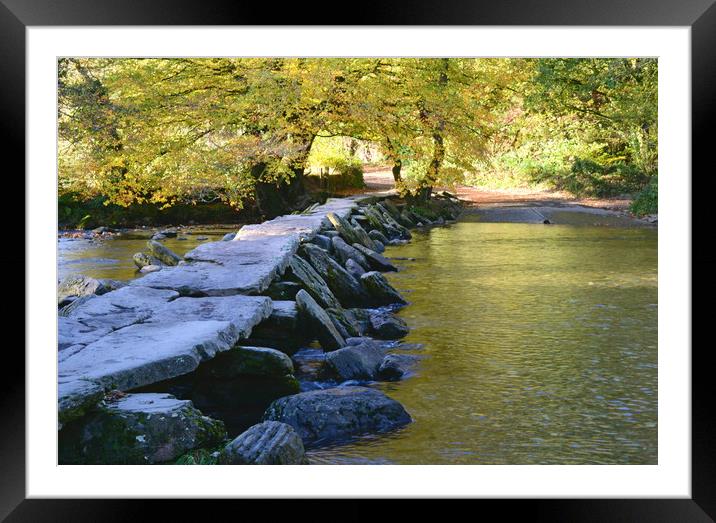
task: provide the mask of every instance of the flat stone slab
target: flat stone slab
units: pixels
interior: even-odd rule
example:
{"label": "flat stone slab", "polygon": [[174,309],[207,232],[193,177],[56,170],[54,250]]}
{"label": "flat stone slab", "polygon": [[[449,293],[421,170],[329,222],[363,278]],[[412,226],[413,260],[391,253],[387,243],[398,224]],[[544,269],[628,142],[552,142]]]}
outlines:
{"label": "flat stone slab", "polygon": [[297,235],[254,237],[243,240],[221,241],[202,244],[185,255],[185,263],[174,268],[167,268],[133,281],[130,285],[135,286],[175,290],[184,295],[203,296],[227,296],[239,294],[257,294],[265,290],[276,276],[284,271],[291,257],[298,247],[299,239]]}
{"label": "flat stone slab", "polygon": [[72,413],[63,411],[77,410],[85,400],[92,401],[96,391],[87,381],[106,391],[111,389],[128,390],[192,372],[203,361],[213,358],[216,353],[231,349],[238,340],[248,337],[252,328],[270,315],[273,307],[270,298],[238,295],[224,298],[180,298],[159,307],[145,320],[113,331],[79,349],[76,345],[72,346],[73,354],[60,360],[58,368],[60,419],[72,418]]}

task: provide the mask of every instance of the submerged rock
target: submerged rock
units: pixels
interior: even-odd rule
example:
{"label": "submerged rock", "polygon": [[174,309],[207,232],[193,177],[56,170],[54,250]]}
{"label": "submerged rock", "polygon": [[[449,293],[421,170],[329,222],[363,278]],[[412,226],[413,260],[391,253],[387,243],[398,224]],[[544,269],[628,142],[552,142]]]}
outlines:
{"label": "submerged rock", "polygon": [[387,305],[395,303],[408,304],[393,287],[392,287],[381,273],[376,271],[372,271],[364,274],[360,279],[361,283],[371,297],[371,299],[374,305]]}
{"label": "submerged rock", "polygon": [[[150,393],[124,395],[108,402],[86,418],[75,422],[81,425],[73,431],[68,425],[63,432],[63,444],[59,454],[73,454],[73,446],[77,449],[73,456],[79,463],[120,464],[148,464],[168,462],[193,449],[212,446],[222,441],[226,435],[223,422],[202,415],[188,400],[179,400],[168,394]],[[71,441],[76,433],[78,441]]]}
{"label": "submerged rock", "polygon": [[322,348],[327,351],[337,349],[343,346],[345,343],[344,339],[338,331],[329,316],[304,289],[296,294],[296,305],[300,316],[303,317],[320,343]]}
{"label": "submerged rock", "polygon": [[338,350],[331,352],[326,355],[325,363],[326,367],[325,372],[330,375],[338,378],[343,381],[348,380],[371,380],[375,378],[385,355],[384,350],[377,344],[371,340],[367,342],[347,346]]}
{"label": "submerged rock", "polygon": [[405,337],[409,332],[408,326],[403,319],[388,311],[370,311],[369,322],[370,320],[370,333],[378,339],[387,340],[396,340]]}
{"label": "submerged rock", "polygon": [[300,437],[290,425],[275,421],[266,421],[253,426],[241,434],[225,447],[219,457],[219,464],[244,465],[248,464],[261,465],[289,465],[308,464],[303,443]]}
{"label": "submerged rock", "polygon": [[58,305],[64,302],[71,297],[78,297],[92,295],[101,295],[108,291],[101,281],[93,278],[81,275],[76,275],[67,277],[59,283],[57,292],[58,296]]}
{"label": "submerged rock", "polygon": [[305,445],[316,446],[329,444],[363,434],[386,432],[408,424],[413,420],[401,404],[379,391],[364,387],[347,386],[306,392],[278,399],[269,406],[264,415],[264,419],[284,422],[292,426],[298,433]]}
{"label": "submerged rock", "polygon": [[151,254],[165,264],[171,266],[177,265],[182,258],[162,244],[154,240],[148,240],[147,245]]}
{"label": "submerged rock", "polygon": [[410,368],[415,362],[416,358],[415,356],[399,354],[387,354],[379,366],[377,374],[379,379],[387,381],[395,381],[399,380],[409,372]]}

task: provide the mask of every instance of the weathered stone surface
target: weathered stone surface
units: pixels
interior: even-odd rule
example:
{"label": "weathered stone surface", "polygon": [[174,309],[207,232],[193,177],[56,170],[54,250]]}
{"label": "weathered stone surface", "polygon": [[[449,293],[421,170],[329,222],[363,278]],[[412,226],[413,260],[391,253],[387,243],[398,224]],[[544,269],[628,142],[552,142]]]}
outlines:
{"label": "weathered stone surface", "polygon": [[365,304],[368,298],[367,294],[358,281],[352,276],[341,265],[328,255],[328,253],[319,247],[311,244],[305,244],[301,246],[300,252],[317,272],[322,275],[328,286],[333,293],[343,305],[352,306]]}
{"label": "weathered stone surface", "polygon": [[300,437],[290,425],[274,421],[266,421],[253,426],[233,440],[221,453],[219,457],[219,464],[243,465],[247,464],[266,465],[291,465],[308,464],[303,443]]}
{"label": "weathered stone surface", "polygon": [[326,282],[308,262],[295,254],[291,259],[289,263],[290,272],[292,277],[302,284],[306,291],[324,308],[331,308],[340,307],[340,303],[328,286]]}
{"label": "weathered stone surface", "polygon": [[182,258],[162,244],[154,240],[148,240],[147,245],[149,250],[152,255],[166,265],[171,266],[177,265]]}
{"label": "weathered stone surface", "polygon": [[271,404],[264,415],[264,419],[284,422],[294,427],[306,446],[316,446],[329,444],[367,433],[382,433],[404,426],[412,421],[410,416],[400,404],[377,390],[363,387],[338,387],[338,388],[310,391],[278,399]]}
{"label": "weathered stone surface", "polygon": [[96,382],[90,380],[78,379],[72,381],[58,384],[58,416],[59,424],[58,429],[62,428],[64,424],[81,417],[100,402],[104,394],[104,388]]}
{"label": "weathered stone surface", "polygon": [[295,300],[295,294],[303,287],[299,283],[287,281],[277,281],[272,283],[264,293],[267,296],[275,300]]}
{"label": "weathered stone surface", "polygon": [[77,454],[78,462],[92,464],[151,464],[171,461],[188,451],[197,448],[214,446],[227,436],[223,423],[204,416],[188,400],[179,400],[168,394],[145,393],[128,395],[108,402],[85,420],[81,420],[82,428],[78,431]]}
{"label": "weathered stone surface", "polygon": [[392,201],[388,197],[377,204],[377,205],[390,214],[392,218],[398,221],[400,216],[400,211]]}
{"label": "weathered stone surface", "polygon": [[371,205],[364,208],[365,215],[368,219],[370,224],[374,229],[382,233],[387,235],[388,233],[385,227],[384,219],[380,211],[375,207]]}
{"label": "weathered stone surface", "polygon": [[149,273],[156,272],[162,270],[162,266],[158,265],[146,265],[140,269],[140,272],[145,273]]}
{"label": "weathered stone surface", "polygon": [[352,259],[348,259],[345,263],[346,270],[355,278],[358,280],[367,270],[355,261]]}
{"label": "weathered stone surface", "polygon": [[81,344],[86,345],[113,331],[148,319],[157,308],[165,305],[172,299],[179,295],[173,291],[153,289],[146,289],[127,286],[117,290],[89,299],[84,299],[65,308],[62,315],[58,319],[58,332],[59,338],[58,348],[62,350],[70,345]]}
{"label": "weathered stone surface", "polygon": [[359,244],[354,244],[353,247],[362,253],[367,261],[369,268],[380,271],[397,271],[397,268],[386,258],[380,254]]}
{"label": "weathered stone surface", "polygon": [[386,224],[386,227],[390,227],[398,231],[400,238],[408,240],[412,238],[412,235],[408,229],[399,223],[395,220],[385,211],[382,214]]}
{"label": "weathered stone surface", "polygon": [[58,317],[67,317],[71,312],[79,307],[83,304],[92,299],[98,295],[91,294],[91,295],[76,297],[69,297],[62,303],[67,303],[58,310]]}
{"label": "weathered stone surface", "polygon": [[385,351],[374,342],[366,342],[356,345],[351,345],[332,352],[328,353],[325,360],[326,372],[330,375],[334,376],[343,381],[350,380],[371,380],[375,378],[385,355]]}
{"label": "weathered stone surface", "polygon": [[337,257],[342,264],[346,264],[347,260],[351,259],[360,265],[360,266],[365,268],[369,266],[365,256],[358,250],[356,248],[349,245],[340,237],[334,237],[332,240],[332,245]]}
{"label": "weathered stone surface", "polygon": [[222,237],[222,241],[233,241],[237,234],[237,232],[229,232],[231,233],[227,233]]}
{"label": "weathered stone surface", "polygon": [[276,276],[283,273],[298,245],[298,238],[294,236],[268,236],[241,240],[210,242],[200,245],[185,255],[186,264],[149,275],[133,281],[131,285],[178,290],[182,295],[203,296],[227,296],[237,294],[258,294],[265,290]]}
{"label": "weathered stone surface", "polygon": [[416,224],[404,210],[400,215],[400,218],[399,222],[406,227],[411,228],[416,226]]}
{"label": "weathered stone surface", "polygon": [[375,242],[370,238],[368,234],[361,226],[356,223],[354,230],[359,239],[359,243],[368,248],[375,251]]}
{"label": "weathered stone surface", "polygon": [[353,317],[352,313],[345,309],[334,309],[330,308],[325,310],[336,328],[343,337],[346,338],[357,336],[360,334],[360,327]]}
{"label": "weathered stone surface", "polygon": [[360,242],[360,240],[353,227],[347,220],[333,213],[328,213],[327,217],[344,240],[349,244]]}
{"label": "weathered stone surface", "polygon": [[370,328],[369,333],[378,339],[387,340],[396,340],[405,337],[409,332],[408,326],[403,319],[388,311],[377,310],[370,312]]}
{"label": "weathered stone surface", "polygon": [[272,348],[244,346],[235,346],[229,350],[218,355],[213,359],[201,365],[201,372],[203,376],[219,379],[230,379],[238,376],[245,375],[282,377],[293,373],[294,369],[291,359],[284,353]]}
{"label": "weathered stone surface", "polygon": [[[58,377],[60,385],[60,411],[63,404],[63,388],[73,392],[77,387],[71,383],[79,380],[96,382],[106,390],[113,389],[127,390],[175,377],[195,370],[200,362],[210,359],[218,352],[229,350],[240,339],[249,335],[252,327],[270,315],[272,306],[270,298],[253,296],[236,296],[221,298],[181,298],[151,307],[147,300],[135,300],[133,309],[123,314],[114,311],[113,307],[122,300],[110,300],[112,294],[145,292],[145,297],[157,292],[176,296],[173,292],[137,288],[129,286],[91,301],[68,318],[60,318],[60,327],[65,322],[95,322],[96,331],[104,329],[101,337],[91,341],[83,348],[60,362]],[[132,323],[112,331],[112,326],[123,325],[131,321]],[[161,296],[155,296],[155,303],[160,303]]]}
{"label": "weathered stone surface", "polygon": [[356,323],[358,324],[359,328],[359,332],[363,333],[367,333],[370,329],[370,309],[358,308],[352,308],[348,309]]}
{"label": "weathered stone surface", "polygon": [[337,349],[341,347],[345,344],[344,338],[340,334],[335,327],[330,317],[306,291],[302,290],[296,294],[296,304],[300,317],[304,318],[308,324],[324,350],[328,351]]}
{"label": "weathered stone surface", "polygon": [[325,236],[317,233],[311,241],[311,242],[317,245],[325,250],[330,253],[334,252],[333,251],[333,244],[330,236]]}
{"label": "weathered stone surface", "polygon": [[58,303],[65,301],[68,297],[81,296],[85,296],[95,294],[102,294],[108,290],[105,287],[99,280],[85,276],[79,275],[66,277],[59,285],[57,290],[58,298]]}
{"label": "weathered stone surface", "polygon": [[397,291],[392,287],[381,273],[376,271],[370,271],[361,276],[361,283],[371,297],[373,305],[387,305],[395,303],[405,304],[407,303]]}
{"label": "weathered stone surface", "polygon": [[379,253],[383,253],[385,250],[385,246],[382,242],[375,240],[374,243],[376,247],[375,251]]}

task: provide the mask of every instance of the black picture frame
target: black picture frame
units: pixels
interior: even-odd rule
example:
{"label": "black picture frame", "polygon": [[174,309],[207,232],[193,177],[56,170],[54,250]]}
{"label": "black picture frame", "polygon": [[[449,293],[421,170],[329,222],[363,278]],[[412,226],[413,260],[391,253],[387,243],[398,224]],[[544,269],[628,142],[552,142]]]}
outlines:
{"label": "black picture frame", "polygon": [[[2,143],[19,163],[15,173],[24,168],[23,148],[25,133],[25,30],[27,26],[100,25],[340,25],[344,23],[374,25],[460,25],[691,26],[692,78],[692,173],[698,173],[699,191],[693,191],[697,176],[692,175],[692,280],[700,282],[699,293],[709,292],[716,257],[709,253],[709,240],[698,245],[693,239],[708,238],[708,186],[715,177],[710,151],[713,147],[708,133],[716,117],[716,7],[714,0],[556,0],[542,1],[518,0],[481,2],[449,0],[392,1],[354,7],[345,17],[336,16],[338,6],[325,3],[292,4],[165,0],[0,0],[0,86]],[[692,498],[687,500],[667,499],[477,501],[509,516],[528,512],[531,519],[557,521],[713,521],[716,517],[716,467],[712,443],[716,438],[711,385],[712,371],[707,360],[713,344],[708,338],[692,347]],[[0,384],[0,518],[8,517],[7,521],[110,521],[144,520],[157,504],[165,521],[177,514],[181,521],[202,510],[186,502],[99,500],[27,500],[25,494],[25,388],[24,357],[19,351],[6,349],[5,366],[14,370],[4,374]],[[348,502],[351,506],[329,508],[322,501],[319,512],[346,515],[353,520],[375,513],[387,514],[385,504],[376,509],[369,503]],[[703,324],[712,307],[698,307],[695,301],[692,307],[692,330]],[[272,518],[296,509],[271,501]],[[313,508],[301,507],[309,514],[317,512]]]}

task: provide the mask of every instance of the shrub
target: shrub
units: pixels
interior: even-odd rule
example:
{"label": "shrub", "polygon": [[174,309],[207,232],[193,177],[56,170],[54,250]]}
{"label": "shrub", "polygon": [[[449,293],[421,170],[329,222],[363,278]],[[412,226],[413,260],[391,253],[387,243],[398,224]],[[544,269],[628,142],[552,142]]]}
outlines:
{"label": "shrub", "polygon": [[650,214],[656,214],[658,211],[658,178],[655,174],[651,179],[649,183],[635,198],[630,207],[630,211],[635,215],[640,216]]}

